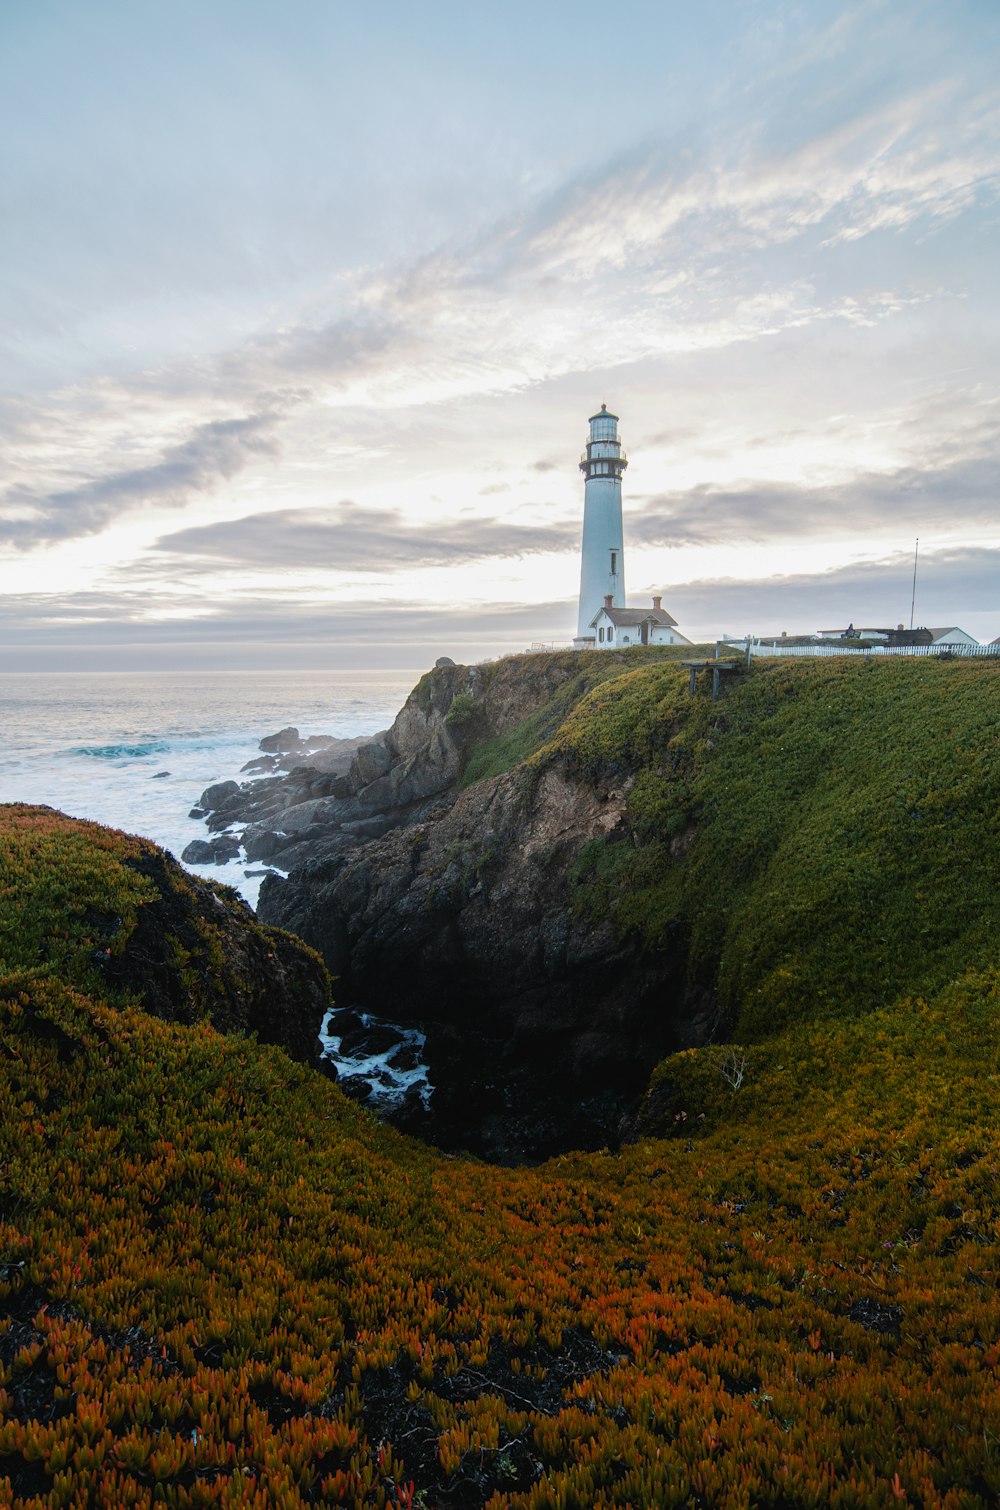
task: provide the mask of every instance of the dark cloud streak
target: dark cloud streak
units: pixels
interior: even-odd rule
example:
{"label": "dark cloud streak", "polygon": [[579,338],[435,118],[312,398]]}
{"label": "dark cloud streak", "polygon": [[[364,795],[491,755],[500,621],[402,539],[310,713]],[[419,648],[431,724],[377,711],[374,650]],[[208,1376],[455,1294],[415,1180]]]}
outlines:
{"label": "dark cloud streak", "polygon": [[274,409],[263,409],[240,418],[212,421],[196,426],[187,439],[165,450],[160,461],[151,465],[114,472],[62,491],[42,495],[23,487],[10,491],[8,499],[18,510],[31,509],[30,517],[0,520],[0,541],[16,548],[27,549],[44,542],[96,534],[117,517],[144,503],[182,505],[190,498],[238,475],[253,459],[276,454],[278,448],[272,432],[278,415]]}
{"label": "dark cloud streak", "polygon": [[[108,668],[165,662],[190,666],[319,665],[364,667],[429,664],[440,652],[473,659],[525,648],[535,641],[569,643],[576,607],[567,599],[528,604],[493,603],[475,607],[343,598],[320,603],[296,603],[281,595],[219,599],[206,615],[202,597],[170,598],[171,619],[157,622],[151,616],[159,606],[152,593],[80,593],[55,600],[43,594],[14,596],[0,603],[0,646],[6,669],[60,669],[87,655]],[[699,580],[666,589],[666,604],[692,639],[710,639],[722,634],[796,632],[843,626],[849,621],[889,624],[908,620],[911,559],[900,557],[845,567],[830,572],[742,581],[729,579]],[[1000,549],[942,551],[922,559],[917,591],[917,623],[937,625],[958,624],[984,640],[1000,634]]]}
{"label": "dark cloud streak", "polygon": [[705,485],[640,501],[628,512],[626,545],[675,547],[801,539],[854,530],[861,539],[869,532],[899,530],[901,538],[943,527],[952,528],[958,517],[970,530],[977,525],[995,529],[998,503],[998,458],[990,453],[964,457],[936,469],[903,468],[889,473],[865,472],[845,483],[811,487],[803,483],[751,481],[726,489]]}
{"label": "dark cloud streak", "polygon": [[506,558],[573,550],[579,545],[579,525],[520,526],[498,519],[473,519],[419,527],[408,524],[403,512],[363,507],[344,501],[333,514],[315,510],[285,509],[179,531],[159,539],[156,552],[181,560],[184,571],[218,571],[220,562],[239,567],[284,569],[321,564],[345,571],[374,572],[421,566],[453,566],[487,557]]}

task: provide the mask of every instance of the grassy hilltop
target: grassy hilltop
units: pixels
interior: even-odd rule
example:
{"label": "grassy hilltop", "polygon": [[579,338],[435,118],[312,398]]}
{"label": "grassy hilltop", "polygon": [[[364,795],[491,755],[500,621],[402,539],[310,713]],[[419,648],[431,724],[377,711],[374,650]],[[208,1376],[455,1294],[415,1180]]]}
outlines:
{"label": "grassy hilltop", "polygon": [[809,1015],[837,1016],[886,1005],[905,991],[938,989],[968,966],[998,964],[996,903],[1000,873],[1000,663],[938,662],[926,659],[863,662],[837,659],[816,662],[772,662],[751,674],[718,704],[688,695],[686,677],[670,666],[649,667],[605,685],[579,703],[534,763],[565,759],[582,776],[635,774],[629,798],[630,841],[593,846],[577,873],[593,909],[610,908],[622,928],[638,930],[652,945],[677,928],[688,937],[691,976],[715,983],[723,1010],[740,1037],[757,1037]]}
{"label": "grassy hilltop", "polygon": [[996,901],[1000,879],[1000,668],[990,663],[823,663],[757,666],[713,706],[668,659],[636,656],[544,717],[535,710],[504,749],[470,717],[467,776],[515,766],[528,794],[548,765],[628,789],[628,825],[582,853],[573,877],[577,907],[612,913],[621,930],[684,940],[692,986],[717,1001],[720,1041],[663,1062],[639,1116],[640,1141],[618,1153],[569,1154],[537,1169],[502,1169],[439,1154],[380,1125],[306,1065],[240,1032],[223,1035],[228,946],[187,971],[192,1010],[144,1005],[141,976],[109,969],[105,955],[124,958],[155,895],[135,861],[137,841],[29,808],[0,809],[0,1505],[49,1506],[568,1506],[990,1506],[1000,1493],[997,1296],[1000,961]]}

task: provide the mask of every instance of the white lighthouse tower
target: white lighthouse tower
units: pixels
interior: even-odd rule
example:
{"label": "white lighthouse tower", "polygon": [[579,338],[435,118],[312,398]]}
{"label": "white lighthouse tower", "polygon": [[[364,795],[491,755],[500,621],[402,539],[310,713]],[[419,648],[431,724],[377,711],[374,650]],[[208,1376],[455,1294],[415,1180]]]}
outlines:
{"label": "white lighthouse tower", "polygon": [[585,477],[584,513],[577,645],[593,644],[596,636],[591,623],[603,605],[624,609],[625,596],[621,478],[628,463],[618,436],[618,418],[602,404],[600,412],[589,419],[590,434],[579,466]]}

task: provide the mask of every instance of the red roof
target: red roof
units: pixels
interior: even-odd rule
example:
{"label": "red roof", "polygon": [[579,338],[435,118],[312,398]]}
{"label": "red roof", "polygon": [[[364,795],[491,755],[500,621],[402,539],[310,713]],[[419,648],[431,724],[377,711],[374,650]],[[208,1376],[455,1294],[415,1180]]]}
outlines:
{"label": "red roof", "polygon": [[595,626],[601,614],[605,614],[616,627],[637,627],[645,623],[661,627],[676,627],[677,622],[669,613],[662,609],[623,609],[614,607],[608,608],[602,606],[591,622],[591,627]]}

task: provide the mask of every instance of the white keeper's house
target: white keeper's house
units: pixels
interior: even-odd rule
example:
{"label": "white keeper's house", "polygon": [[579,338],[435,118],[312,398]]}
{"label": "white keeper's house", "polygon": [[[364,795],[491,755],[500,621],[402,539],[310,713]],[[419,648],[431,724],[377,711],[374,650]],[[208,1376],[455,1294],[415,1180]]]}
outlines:
{"label": "white keeper's house", "polygon": [[620,648],[638,644],[665,645],[690,643],[677,629],[675,619],[663,608],[661,596],[652,596],[652,608],[616,608],[609,593],[602,607],[589,625],[597,648]]}
{"label": "white keeper's house", "polygon": [[603,404],[600,411],[589,419],[589,438],[579,466],[585,477],[584,509],[578,625],[573,647],[602,649],[657,644],[691,644],[677,629],[675,620],[662,606],[662,598],[654,595],[651,608],[626,607],[621,480],[628,463],[618,433],[618,417]]}

